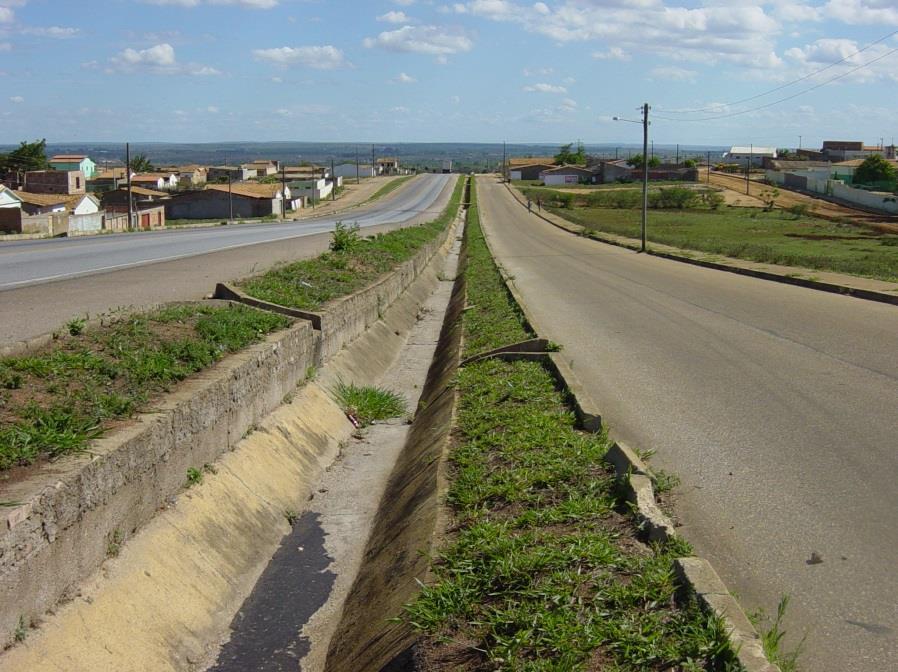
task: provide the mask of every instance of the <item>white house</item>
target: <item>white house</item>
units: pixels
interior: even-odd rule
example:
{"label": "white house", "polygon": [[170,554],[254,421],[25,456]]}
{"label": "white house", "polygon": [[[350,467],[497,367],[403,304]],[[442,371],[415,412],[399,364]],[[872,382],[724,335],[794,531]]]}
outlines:
{"label": "white house", "polygon": [[765,159],[777,159],[777,148],[753,146],[732,146],[729,152],[723,154],[723,160],[728,163],[737,163],[746,164],[750,161],[752,166],[759,166],[763,165]]}
{"label": "white house", "polygon": [[[353,178],[357,178],[356,163],[342,163],[344,164],[335,165],[333,173],[336,177]],[[376,169],[369,164],[360,164],[358,167],[358,176],[361,178],[368,178],[376,176]]]}
{"label": "white house", "polygon": [[164,190],[169,189],[177,189],[179,182],[179,176],[174,173],[144,173],[131,176],[131,184],[147,188]]}
{"label": "white house", "polygon": [[22,206],[22,199],[12,190],[0,184],[0,209],[12,208],[21,210]]}
{"label": "white house", "polygon": [[72,215],[77,216],[98,214],[101,210],[101,205],[99,200],[92,193],[78,196],[71,198],[66,204]]}
{"label": "white house", "polygon": [[333,189],[333,183],[324,178],[319,178],[315,179],[296,180],[289,183],[288,187],[292,190],[294,198],[300,198],[310,199],[317,202],[325,199],[329,197]]}

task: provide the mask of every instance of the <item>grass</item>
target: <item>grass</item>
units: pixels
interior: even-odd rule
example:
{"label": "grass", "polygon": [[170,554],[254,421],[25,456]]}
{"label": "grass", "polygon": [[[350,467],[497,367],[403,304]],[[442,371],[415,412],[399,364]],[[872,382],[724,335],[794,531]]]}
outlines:
{"label": "grass", "polygon": [[464,180],[459,180],[447,208],[436,220],[417,226],[404,228],[358,241],[347,249],[332,250],[317,257],[277,267],[264,274],[241,281],[238,285],[249,295],[284,306],[311,311],[319,310],[328,301],[350,294],[370,284],[382,275],[413,256],[421,247],[435,238],[457,215]]}
{"label": "grass", "polygon": [[210,366],[229,353],[237,351],[290,323],[287,318],[245,307],[223,307],[189,304],[115,319],[103,326],[68,330],[47,347],[32,354],[0,360],[0,470],[83,451],[90,441],[101,436],[117,422],[145,408],[150,401],[190,375]]}
{"label": "grass", "polygon": [[334,395],[344,411],[354,416],[363,427],[374,423],[403,415],[407,409],[407,402],[401,395],[381,387],[368,386],[364,387],[339,382],[334,391]]}
{"label": "grass", "polygon": [[[681,540],[649,549],[637,541],[633,522],[616,497],[613,477],[601,463],[608,446],[607,437],[577,431],[574,417],[554,379],[541,363],[486,360],[465,367],[458,374],[459,405],[447,500],[452,515],[451,536],[433,562],[434,579],[405,610],[404,618],[426,637],[421,649],[434,669],[576,672],[580,670],[737,670],[722,623],[704,613],[695,602],[677,603],[672,560],[690,550]],[[473,306],[464,316],[465,339],[476,350],[529,335],[494,265],[484,255],[476,213],[469,223],[468,295]]]}
{"label": "grass", "polygon": [[782,626],[790,599],[788,595],[784,595],[778,603],[776,615],[766,628],[763,623],[771,621],[760,612],[753,615],[752,619],[759,628],[762,644],[765,654],[770,661],[778,666],[782,672],[798,672],[798,661],[805,641],[804,637],[793,650],[787,652],[784,648],[784,640],[786,633]]}
{"label": "grass", "polygon": [[365,203],[375,201],[386,196],[394,191],[416,176],[414,175],[409,175],[396,178],[379,188],[372,196],[366,199]]}
{"label": "grass", "polygon": [[[782,210],[766,212],[759,208],[748,209],[722,208],[718,210],[650,210],[648,218],[648,241],[686,249],[779,265],[796,266],[855,275],[889,281],[898,281],[898,235],[881,234],[849,224],[841,224],[811,217],[799,217]],[[639,238],[640,210],[588,207],[567,208],[546,208],[556,214],[591,230],[634,238]]]}

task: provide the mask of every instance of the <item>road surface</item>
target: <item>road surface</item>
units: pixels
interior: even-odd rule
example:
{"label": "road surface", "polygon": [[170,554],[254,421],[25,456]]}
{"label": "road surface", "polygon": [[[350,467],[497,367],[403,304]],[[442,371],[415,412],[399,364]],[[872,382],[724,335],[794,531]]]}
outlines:
{"label": "road surface", "polygon": [[242,225],[74,238],[0,243],[0,345],[50,332],[74,316],[97,313],[123,306],[146,305],[168,301],[198,299],[212,291],[216,282],[233,280],[260,271],[276,263],[312,256],[325,250],[336,221],[355,222],[371,233],[435,218],[447,204],[453,182],[450,175],[421,175],[381,200],[346,213],[295,222]]}
{"label": "road surface", "polygon": [[[721,272],[644,255],[571,235],[526,212],[493,177],[477,179],[484,228],[500,262],[513,277],[544,336],[564,345],[563,353],[596,402],[615,437],[656,453],[651,464],[677,474],[682,480],[674,502],[681,530],[699,554],[708,558],[748,609],[774,610],[781,595],[790,594],[792,602],[786,625],[792,644],[807,632],[806,652],[800,658],[804,671],[894,671],[898,654],[898,487],[898,311],[895,307]],[[823,563],[808,563],[813,552],[822,556]]]}

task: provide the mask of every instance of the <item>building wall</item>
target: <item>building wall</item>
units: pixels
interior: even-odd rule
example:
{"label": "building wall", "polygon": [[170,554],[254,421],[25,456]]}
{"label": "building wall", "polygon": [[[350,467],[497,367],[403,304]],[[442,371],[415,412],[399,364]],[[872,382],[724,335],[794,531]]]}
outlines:
{"label": "building wall", "polygon": [[50,166],[55,170],[62,171],[81,171],[84,175],[85,179],[92,179],[97,173],[96,165],[90,158],[86,158],[80,162],[50,162]]}
{"label": "building wall", "polygon": [[[170,219],[228,219],[230,214],[229,201],[229,195],[225,192],[214,190],[210,190],[175,196],[165,207],[166,217]],[[280,200],[272,199],[261,199],[249,198],[233,194],[233,212],[234,218],[251,218],[262,217],[274,214],[280,214]]]}
{"label": "building wall", "polygon": [[16,197],[14,197],[10,191],[4,189],[0,191],[0,209],[9,208],[20,209],[22,204]]}
{"label": "building wall", "polygon": [[100,212],[96,212],[91,214],[77,215],[71,215],[68,219],[68,229],[69,235],[82,235],[92,233],[99,233],[103,228],[104,215]]}
{"label": "building wall", "polygon": [[[357,174],[356,171],[356,163],[346,163],[344,164],[335,165],[334,170],[334,175],[339,177],[350,178],[355,178]],[[375,177],[375,170],[369,165],[360,165],[358,175],[363,178]]]}
{"label": "building wall", "polygon": [[72,213],[77,216],[82,215],[90,215],[98,213],[100,210],[100,206],[89,198],[85,198]]}
{"label": "building wall", "polygon": [[25,190],[35,193],[66,194],[73,195],[86,193],[86,182],[83,172],[79,171],[34,171],[25,173]]}

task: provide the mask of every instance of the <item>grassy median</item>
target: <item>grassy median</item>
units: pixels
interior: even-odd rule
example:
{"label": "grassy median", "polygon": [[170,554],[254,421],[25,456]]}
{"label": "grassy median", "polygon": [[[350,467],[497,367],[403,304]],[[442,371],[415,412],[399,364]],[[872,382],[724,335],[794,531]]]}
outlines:
{"label": "grassy median", "polygon": [[[684,209],[651,209],[648,216],[648,241],[685,249],[766,263],[837,272],[890,281],[898,281],[898,235],[884,234],[848,223],[838,223],[780,209],[769,211],[759,208],[695,207]],[[570,221],[595,231],[633,238],[640,237],[641,203],[636,190],[624,207],[598,207],[581,198],[574,198],[561,207],[549,206],[552,189],[523,189],[524,193],[543,198],[544,208]]]}
{"label": "grassy median", "polygon": [[338,235],[343,232],[345,242],[332,246],[331,251],[314,258],[277,267],[261,275],[247,279],[237,284],[249,295],[276,304],[309,311],[319,310],[327,301],[358,291],[415,254],[421,247],[435,238],[456,217],[460,203],[464,180],[459,179],[446,210],[436,219],[423,225],[404,228],[370,238],[363,238],[351,233],[351,227],[339,226]]}
{"label": "grassy median", "polygon": [[[722,625],[692,602],[676,602],[672,559],[690,551],[682,541],[651,548],[639,542],[633,520],[616,497],[614,479],[601,461],[609,444],[606,437],[577,431],[574,416],[551,375],[541,363],[486,360],[464,367],[457,376],[460,401],[454,445],[451,455],[447,502],[452,514],[449,538],[432,565],[436,578],[406,610],[405,618],[423,634],[418,649],[419,669],[546,671],[611,670],[736,670]],[[464,318],[466,353],[530,337],[485,248],[475,209],[468,228],[468,307]]]}
{"label": "grassy median", "polygon": [[149,402],[185,378],[208,367],[224,357],[262,339],[267,334],[289,325],[289,318],[244,307],[226,307],[191,304],[111,319],[104,325],[86,329],[83,320],[72,320],[51,344],[27,356],[0,359],[0,470],[78,452],[121,420],[145,408]]}

